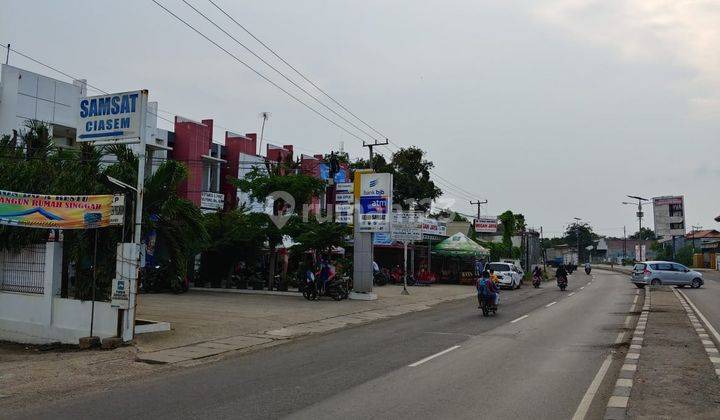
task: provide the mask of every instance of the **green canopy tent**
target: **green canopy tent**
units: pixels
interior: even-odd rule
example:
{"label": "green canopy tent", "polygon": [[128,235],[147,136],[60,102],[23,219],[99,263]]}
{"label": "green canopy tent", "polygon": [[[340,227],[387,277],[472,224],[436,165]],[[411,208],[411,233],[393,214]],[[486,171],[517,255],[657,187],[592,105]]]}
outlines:
{"label": "green canopy tent", "polygon": [[[470,283],[474,282],[474,262],[477,259],[482,259],[490,256],[490,251],[469,238],[460,232],[453,235],[436,245],[433,250],[434,254],[455,258],[457,263],[456,281],[460,283]],[[473,267],[471,271],[461,272],[461,264],[463,260],[473,263]]]}

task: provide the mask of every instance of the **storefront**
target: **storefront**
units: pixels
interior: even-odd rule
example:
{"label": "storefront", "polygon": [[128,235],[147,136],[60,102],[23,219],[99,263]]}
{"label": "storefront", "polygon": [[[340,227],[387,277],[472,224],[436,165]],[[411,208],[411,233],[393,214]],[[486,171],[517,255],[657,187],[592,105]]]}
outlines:
{"label": "storefront", "polygon": [[[433,248],[432,255],[439,257],[434,260],[440,260],[438,264],[440,268],[439,272],[438,281],[444,283],[467,284],[474,284],[480,271],[479,264],[486,262],[490,255],[489,251],[462,233],[457,233],[452,236],[442,241]],[[433,263],[433,267],[437,266]]]}

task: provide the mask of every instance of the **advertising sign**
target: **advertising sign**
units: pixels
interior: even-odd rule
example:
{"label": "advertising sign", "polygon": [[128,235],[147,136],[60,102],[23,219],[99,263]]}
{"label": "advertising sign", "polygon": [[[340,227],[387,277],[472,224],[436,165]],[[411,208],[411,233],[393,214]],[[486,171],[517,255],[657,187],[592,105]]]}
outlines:
{"label": "advertising sign", "polygon": [[122,224],[124,212],[124,197],[109,195],[79,196],[44,195],[13,192],[0,190],[0,224],[35,228],[58,229],[84,229],[104,227],[114,224]]}
{"label": "advertising sign", "polygon": [[422,233],[425,235],[430,235],[447,236],[447,229],[446,224],[435,219],[429,218],[422,218]]}
{"label": "advertising sign", "polygon": [[392,245],[394,241],[389,233],[388,233],[379,232],[372,235],[373,237],[373,245]]}
{"label": "advertising sign", "polygon": [[359,193],[359,206],[358,225],[360,232],[387,232],[391,231],[390,220],[389,216],[392,205],[392,174],[386,173],[362,173],[360,176],[360,182],[355,193]]}
{"label": "advertising sign", "polygon": [[[320,178],[324,180],[328,180],[330,176],[329,177],[330,171],[330,165],[326,163],[321,163],[319,166],[320,174]],[[334,179],[335,183],[345,183],[347,180],[345,170],[341,169],[335,174]]]}
{"label": "advertising sign", "polygon": [[338,193],[335,195],[335,199],[336,203],[352,203],[354,198],[353,194],[351,193]]}
{"label": "advertising sign", "polygon": [[224,194],[207,191],[201,191],[201,208],[211,210],[219,210],[223,209],[224,205]]}
{"label": "advertising sign", "polygon": [[146,90],[108,94],[81,98],[77,123],[77,140],[81,142],[86,141],[132,139],[140,139],[145,122],[148,94]]}
{"label": "advertising sign", "polygon": [[352,194],[354,190],[354,184],[351,182],[340,182],[336,184],[336,189],[335,187],[336,194]]}
{"label": "advertising sign", "polygon": [[403,242],[410,242],[422,240],[422,214],[415,212],[398,212],[393,214],[392,227],[392,231],[391,236],[393,240]]}
{"label": "advertising sign", "polygon": [[475,219],[475,231],[479,233],[497,233],[497,217],[493,216],[492,217],[488,216],[482,216],[479,218]]}
{"label": "advertising sign", "polygon": [[635,259],[638,261],[645,261],[646,259],[646,245],[635,244]]}

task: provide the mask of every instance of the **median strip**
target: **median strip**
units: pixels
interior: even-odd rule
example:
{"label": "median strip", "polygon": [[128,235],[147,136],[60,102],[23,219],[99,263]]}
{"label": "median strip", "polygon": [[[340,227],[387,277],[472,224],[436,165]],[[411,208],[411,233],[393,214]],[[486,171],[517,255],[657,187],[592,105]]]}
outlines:
{"label": "median strip", "polygon": [[[618,420],[627,418],[627,409],[630,395],[634,382],[640,357],[645,330],[651,305],[651,293],[650,288],[646,288],[645,300],[642,311],[632,337],[631,344],[622,366],[614,387],[613,393],[607,404],[604,419],[609,419]],[[637,296],[634,297],[632,309],[637,301]],[[629,316],[626,321],[627,324]]]}

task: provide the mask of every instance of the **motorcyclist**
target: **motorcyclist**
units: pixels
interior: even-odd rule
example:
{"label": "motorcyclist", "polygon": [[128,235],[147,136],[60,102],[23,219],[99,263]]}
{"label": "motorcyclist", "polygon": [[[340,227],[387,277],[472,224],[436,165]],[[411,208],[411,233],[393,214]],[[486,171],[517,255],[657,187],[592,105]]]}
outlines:
{"label": "motorcyclist", "polygon": [[532,275],[533,277],[542,278],[542,271],[539,266],[536,266],[533,271]]}
{"label": "motorcyclist", "polygon": [[568,272],[567,271],[564,265],[559,265],[556,271],[555,276],[557,278],[558,282],[562,279],[566,281],[567,281]]}
{"label": "motorcyclist", "polygon": [[586,262],[584,266],[584,267],[586,274],[590,274],[591,270],[591,266],[590,262]]}
{"label": "motorcyclist", "polygon": [[476,285],[478,296],[477,294],[478,302],[478,308],[482,308],[482,299],[487,299],[493,302],[496,308],[498,304],[498,288],[495,284],[490,278],[490,273],[487,271],[483,271],[482,276],[478,280]]}

